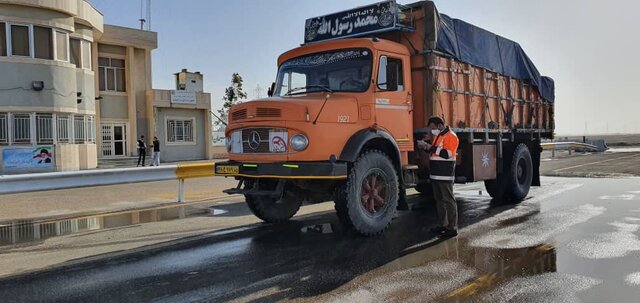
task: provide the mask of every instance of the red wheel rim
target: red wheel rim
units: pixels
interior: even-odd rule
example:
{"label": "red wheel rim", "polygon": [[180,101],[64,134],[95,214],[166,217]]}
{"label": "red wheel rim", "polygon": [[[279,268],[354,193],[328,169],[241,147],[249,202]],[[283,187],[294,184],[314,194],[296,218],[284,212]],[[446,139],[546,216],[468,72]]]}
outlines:
{"label": "red wheel rim", "polygon": [[384,178],[380,175],[376,173],[372,173],[363,179],[362,188],[361,203],[366,210],[371,213],[375,213],[385,206],[387,198],[387,186]]}

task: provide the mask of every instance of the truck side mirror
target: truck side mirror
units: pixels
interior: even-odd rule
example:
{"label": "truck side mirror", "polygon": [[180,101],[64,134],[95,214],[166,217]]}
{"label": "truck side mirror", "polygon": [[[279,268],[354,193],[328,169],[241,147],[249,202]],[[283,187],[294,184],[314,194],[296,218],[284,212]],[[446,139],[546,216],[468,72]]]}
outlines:
{"label": "truck side mirror", "polygon": [[272,83],[267,93],[268,97],[272,97],[274,93],[275,87],[275,82],[272,82]]}

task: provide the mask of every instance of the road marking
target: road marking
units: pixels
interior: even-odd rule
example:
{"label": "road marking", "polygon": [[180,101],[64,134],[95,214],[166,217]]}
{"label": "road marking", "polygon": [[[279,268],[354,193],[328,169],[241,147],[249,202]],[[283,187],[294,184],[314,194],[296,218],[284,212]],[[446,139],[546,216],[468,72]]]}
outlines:
{"label": "road marking", "polygon": [[597,199],[604,200],[616,200],[629,201],[634,200],[635,196],[636,195],[625,194],[621,194],[623,195],[607,195],[601,196]]}
{"label": "road marking", "polygon": [[634,154],[635,155],[621,157],[594,162],[583,164],[557,169],[552,171],[557,172],[575,168],[582,167],[590,165],[598,164],[607,162],[629,158],[638,156],[640,155]]}

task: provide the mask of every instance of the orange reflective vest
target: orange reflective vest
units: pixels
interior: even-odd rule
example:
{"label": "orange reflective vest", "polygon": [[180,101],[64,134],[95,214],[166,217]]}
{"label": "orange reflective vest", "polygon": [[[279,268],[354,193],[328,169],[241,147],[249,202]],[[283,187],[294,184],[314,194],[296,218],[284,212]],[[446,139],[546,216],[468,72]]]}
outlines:
{"label": "orange reflective vest", "polygon": [[435,152],[430,154],[430,179],[438,181],[449,181],[453,182],[455,179],[455,168],[457,153],[459,142],[457,135],[447,127],[435,138],[433,145],[436,149]]}

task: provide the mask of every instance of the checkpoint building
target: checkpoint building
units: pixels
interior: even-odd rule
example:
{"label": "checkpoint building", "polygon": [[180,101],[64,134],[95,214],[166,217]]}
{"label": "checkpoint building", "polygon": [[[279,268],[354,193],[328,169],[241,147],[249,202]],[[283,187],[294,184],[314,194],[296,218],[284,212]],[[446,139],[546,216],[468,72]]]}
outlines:
{"label": "checkpoint building", "polygon": [[176,93],[172,90],[152,90],[151,53],[158,46],[157,32],[103,24],[103,15],[86,0],[0,0],[0,174],[11,173],[76,170],[97,168],[98,159],[128,158],[137,154],[136,139],[143,135],[150,140],[157,135],[162,141],[163,160],[174,161],[211,158],[210,94],[199,91],[187,92],[193,85],[175,88],[186,92]]}

